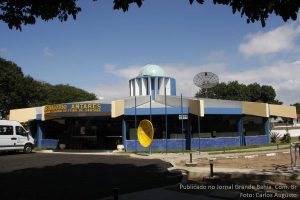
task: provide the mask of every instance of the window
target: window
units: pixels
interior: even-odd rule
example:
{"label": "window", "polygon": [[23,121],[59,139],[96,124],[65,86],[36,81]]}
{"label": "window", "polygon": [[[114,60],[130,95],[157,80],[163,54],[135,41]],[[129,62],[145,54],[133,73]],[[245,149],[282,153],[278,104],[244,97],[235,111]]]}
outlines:
{"label": "window", "polygon": [[0,135],[13,135],[13,126],[10,126],[0,125]]}
{"label": "window", "polygon": [[26,134],[26,132],[23,127],[19,126],[16,126],[16,134],[19,135],[25,136]]}

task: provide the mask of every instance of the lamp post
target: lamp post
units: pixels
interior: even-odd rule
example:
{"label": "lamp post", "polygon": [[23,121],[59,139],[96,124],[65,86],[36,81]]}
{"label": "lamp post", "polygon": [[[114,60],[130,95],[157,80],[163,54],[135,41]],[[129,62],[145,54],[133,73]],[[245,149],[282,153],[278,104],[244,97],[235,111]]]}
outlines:
{"label": "lamp post", "polygon": [[210,177],[213,177],[213,160],[211,159],[209,160],[210,168]]}

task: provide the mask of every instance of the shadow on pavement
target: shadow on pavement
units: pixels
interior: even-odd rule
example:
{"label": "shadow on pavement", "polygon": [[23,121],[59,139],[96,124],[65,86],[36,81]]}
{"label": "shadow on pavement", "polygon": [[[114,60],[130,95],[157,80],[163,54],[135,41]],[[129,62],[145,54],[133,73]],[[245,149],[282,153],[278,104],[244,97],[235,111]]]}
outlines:
{"label": "shadow on pavement", "polygon": [[67,164],[63,163],[55,166],[48,166],[41,168],[30,168],[18,170],[7,173],[1,173],[0,176],[1,199],[66,199],[97,199],[103,197],[112,195],[112,191],[114,187],[119,187],[119,193],[126,193],[178,183],[182,175],[178,174],[170,173],[159,165],[153,164],[141,166],[137,166],[130,164],[108,164],[98,163],[76,164]]}
{"label": "shadow on pavement", "polygon": [[[21,154],[25,155],[26,153],[21,152],[23,151],[3,151],[1,152],[0,150],[0,157],[8,156],[15,155],[23,155]],[[35,152],[31,152],[31,154],[35,154]]]}

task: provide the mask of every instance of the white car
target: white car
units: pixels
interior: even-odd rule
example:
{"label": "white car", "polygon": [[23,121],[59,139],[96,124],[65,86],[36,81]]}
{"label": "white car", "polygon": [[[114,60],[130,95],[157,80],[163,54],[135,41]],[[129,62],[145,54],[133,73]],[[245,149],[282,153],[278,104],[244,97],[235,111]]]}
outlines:
{"label": "white car", "polygon": [[0,151],[22,151],[25,153],[31,153],[33,148],[34,148],[34,140],[30,133],[18,122],[16,121],[4,120],[0,120]]}

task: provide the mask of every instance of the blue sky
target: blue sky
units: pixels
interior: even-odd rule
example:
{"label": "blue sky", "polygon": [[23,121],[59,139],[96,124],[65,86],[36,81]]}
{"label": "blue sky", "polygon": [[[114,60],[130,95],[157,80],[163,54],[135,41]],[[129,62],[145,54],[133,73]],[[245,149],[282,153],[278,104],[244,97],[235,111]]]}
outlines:
{"label": "blue sky", "polygon": [[246,24],[246,18],[241,18],[239,14],[233,15],[230,7],[216,6],[209,3],[202,5],[195,4],[190,5],[187,0],[146,0],[141,8],[132,5],[127,12],[113,10],[113,1],[84,1],[79,1],[82,11],[75,21],[71,19],[67,22],[62,23],[57,20],[47,22],[39,21],[36,25],[23,27],[22,32],[8,29],[6,24],[0,21],[0,56],[13,61],[22,67],[24,73],[33,77],[53,84],[66,83],[82,88],[95,93],[100,97],[113,98],[128,96],[128,80],[138,74],[140,68],[148,63],[157,64],[164,68],[169,75],[177,79],[177,93],[192,97],[197,90],[192,81],[194,74],[203,71],[211,71],[219,75],[221,81],[229,81],[236,80],[246,83],[256,82],[274,86],[278,94],[278,98],[286,103],[300,102],[300,82],[298,77],[300,73],[299,39],[300,33],[300,27],[298,21],[285,23],[278,17],[272,16],[268,19],[266,28],[262,28],[259,22],[252,24]]}

